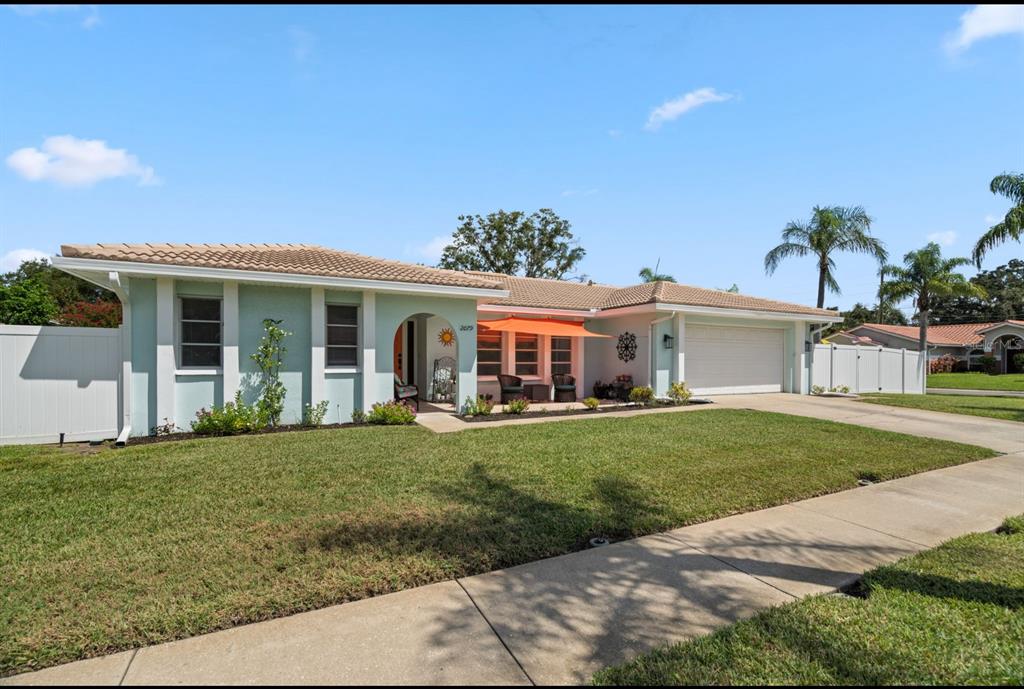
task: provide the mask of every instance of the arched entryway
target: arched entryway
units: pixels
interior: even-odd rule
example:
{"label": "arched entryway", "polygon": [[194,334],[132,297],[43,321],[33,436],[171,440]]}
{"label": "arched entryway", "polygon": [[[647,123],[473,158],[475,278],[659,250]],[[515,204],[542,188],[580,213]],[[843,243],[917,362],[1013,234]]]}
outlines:
{"label": "arched entryway", "polygon": [[1020,336],[1012,334],[1008,334],[999,337],[994,340],[994,349],[997,348],[1001,353],[1001,373],[1024,373],[1024,366],[1018,364],[1017,360],[1020,356],[1024,356],[1024,339]]}
{"label": "arched entryway", "polygon": [[453,325],[445,318],[432,313],[417,313],[403,319],[394,332],[392,344],[393,348],[391,365],[394,373],[396,387],[403,386],[402,395],[409,395],[408,386],[414,386],[420,402],[453,405],[457,404],[459,343]]}

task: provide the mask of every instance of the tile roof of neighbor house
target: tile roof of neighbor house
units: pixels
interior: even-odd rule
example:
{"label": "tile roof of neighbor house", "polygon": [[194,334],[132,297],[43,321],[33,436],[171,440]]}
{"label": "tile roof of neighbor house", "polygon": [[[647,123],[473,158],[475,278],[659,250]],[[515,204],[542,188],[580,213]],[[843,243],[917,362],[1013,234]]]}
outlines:
{"label": "tile roof of neighbor house", "polygon": [[487,272],[444,270],[306,244],[95,244],[91,245],[62,245],[61,250],[64,257],[121,261],[180,266],[234,269],[447,286],[509,290],[509,297],[492,299],[489,303],[501,305],[575,310],[612,309],[638,305],[659,303],[820,316],[835,318],[837,312],[722,291],[665,282],[645,283],[622,288],[606,285],[560,280],[519,277]]}
{"label": "tile roof of neighbor house", "polygon": [[61,245],[63,257],[99,259],[169,265],[259,271],[342,278],[390,281],[431,285],[491,289],[502,289],[497,282],[469,275],[462,271],[445,270],[377,258],[308,244],[95,244],[91,245]]}
{"label": "tile roof of neighbor house", "polygon": [[[940,325],[930,325],[928,331],[928,341],[930,345],[951,346],[968,346],[981,344],[985,338],[981,331],[1006,321],[980,323]],[[916,341],[919,337],[919,326],[908,326],[877,324],[863,324],[852,330],[867,329],[902,336]],[[1022,321],[1008,321],[1012,323],[1024,325]]]}

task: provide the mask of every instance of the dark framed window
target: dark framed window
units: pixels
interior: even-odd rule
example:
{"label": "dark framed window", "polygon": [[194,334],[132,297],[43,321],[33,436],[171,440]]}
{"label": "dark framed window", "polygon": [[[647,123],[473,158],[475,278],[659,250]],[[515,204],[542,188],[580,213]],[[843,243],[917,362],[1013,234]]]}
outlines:
{"label": "dark framed window", "polygon": [[477,335],[478,355],[478,376],[496,376],[501,373],[502,353],[502,337],[501,332],[494,331],[480,330]]}
{"label": "dark framed window", "polygon": [[551,337],[551,374],[572,374],[572,340],[568,337]]}
{"label": "dark framed window", "polygon": [[182,367],[220,367],[222,363],[222,320],[221,299],[183,297],[180,300],[181,311],[180,326],[180,358]]}
{"label": "dark framed window", "polygon": [[328,304],[326,308],[326,366],[331,367],[358,366],[359,336],[358,306],[349,305],[334,305]]}
{"label": "dark framed window", "polygon": [[515,375],[520,376],[534,376],[538,374],[539,358],[539,336],[535,334],[523,333],[515,333]]}

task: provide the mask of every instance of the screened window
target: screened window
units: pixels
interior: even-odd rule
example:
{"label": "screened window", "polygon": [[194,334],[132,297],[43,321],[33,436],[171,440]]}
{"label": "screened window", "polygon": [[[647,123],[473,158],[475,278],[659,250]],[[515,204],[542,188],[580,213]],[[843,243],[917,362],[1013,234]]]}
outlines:
{"label": "screened window", "polygon": [[515,338],[515,373],[517,376],[532,375],[538,375],[538,344],[539,336],[535,334],[520,333],[516,333]]}
{"label": "screened window", "polygon": [[181,298],[181,337],[180,348],[181,366],[186,367],[199,367],[203,366],[216,367],[221,366],[221,338],[222,334],[221,303],[220,299]]}
{"label": "screened window", "polygon": [[326,326],[327,330],[326,347],[326,366],[358,366],[359,333],[358,318],[358,307],[345,305],[327,305]]}
{"label": "screened window", "polygon": [[571,374],[572,364],[572,347],[571,338],[565,337],[551,337],[551,374]]}
{"label": "screened window", "polygon": [[502,336],[500,332],[480,330],[477,337],[478,355],[478,376],[496,376],[501,373],[502,343]]}

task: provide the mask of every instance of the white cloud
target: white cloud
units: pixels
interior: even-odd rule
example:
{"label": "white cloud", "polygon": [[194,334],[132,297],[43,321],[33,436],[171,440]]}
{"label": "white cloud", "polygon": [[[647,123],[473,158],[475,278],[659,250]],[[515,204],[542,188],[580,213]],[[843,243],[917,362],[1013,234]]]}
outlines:
{"label": "white cloud", "polygon": [[290,26],[288,29],[288,35],[292,48],[292,54],[295,61],[299,63],[303,63],[307,62],[313,53],[317,43],[317,37],[311,32],[299,26]]}
{"label": "white cloud", "polygon": [[648,118],[645,128],[651,131],[657,130],[666,122],[674,121],[687,112],[707,104],[727,101],[733,98],[733,94],[720,93],[713,88],[705,87],[690,92],[668,101],[653,109]]}
{"label": "white cloud", "polygon": [[953,245],[956,240],[956,233],[951,230],[949,231],[937,232],[929,234],[926,238],[931,242],[935,242],[941,246],[946,247]]}
{"label": "white cloud", "polygon": [[430,241],[425,244],[419,245],[407,245],[405,251],[407,255],[412,255],[430,262],[435,263],[440,260],[445,248],[451,241],[451,236],[435,236]]}
{"label": "white cloud", "polygon": [[984,216],[985,225],[991,226],[1000,222],[1005,218],[994,215],[989,214]]}
{"label": "white cloud", "polygon": [[1024,5],[977,5],[961,15],[959,26],[955,33],[947,39],[946,46],[950,52],[955,54],[968,50],[976,41],[1007,34],[1024,34]]}
{"label": "white cloud", "polygon": [[8,166],[24,178],[31,181],[51,181],[64,186],[90,186],[101,180],[122,177],[136,177],[140,185],[155,185],[161,183],[152,167],[142,165],[136,156],[130,154],[124,149],[111,149],[104,140],[87,140],[68,135],[47,137],[40,148],[28,147],[14,151],[6,160]]}
{"label": "white cloud", "polygon": [[27,248],[28,249],[15,249],[8,252],[0,258],[0,272],[9,272],[17,269],[23,261],[41,259],[49,260],[49,254],[40,250]]}
{"label": "white cloud", "polygon": [[598,189],[594,188],[589,189],[572,189],[564,190],[561,194],[562,197],[582,196],[592,196],[598,193]]}
{"label": "white cloud", "polygon": [[23,16],[37,16],[43,14],[52,14],[60,12],[88,12],[80,25],[86,29],[91,29],[100,24],[99,10],[97,5],[59,4],[50,4],[28,5],[12,4],[6,6],[17,14]]}

